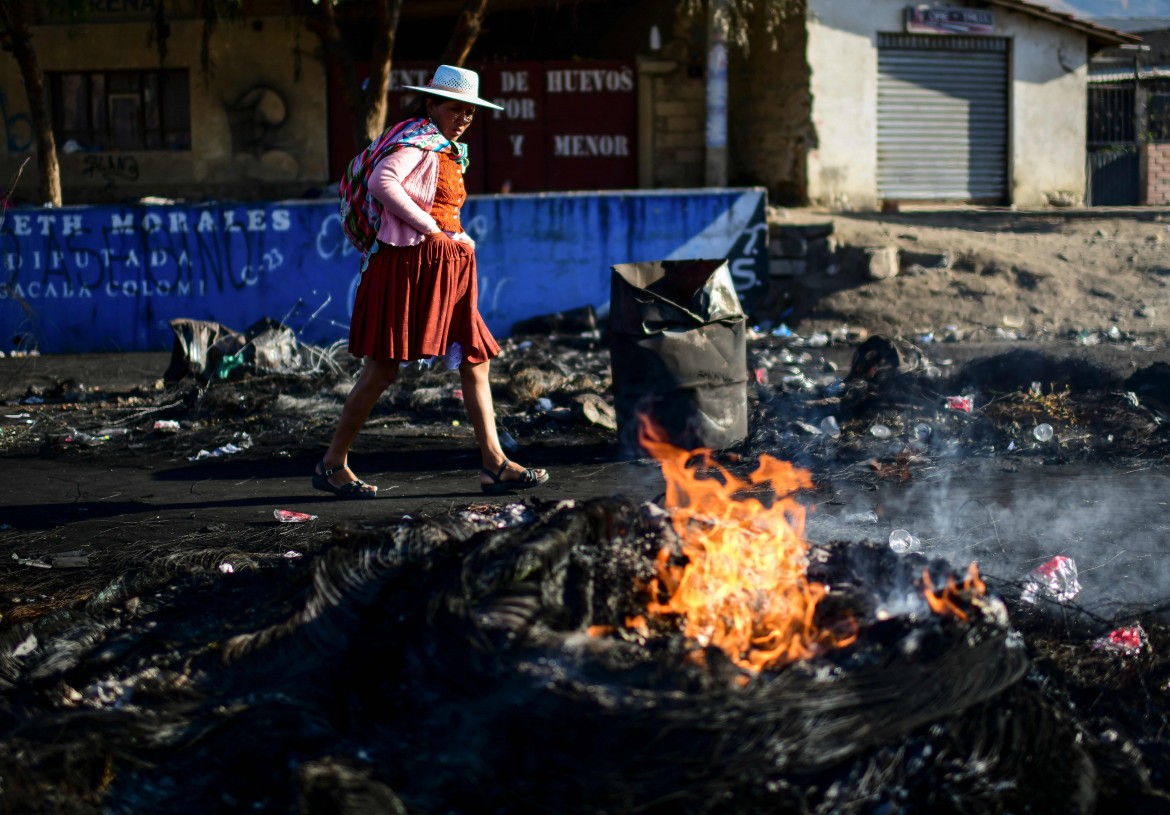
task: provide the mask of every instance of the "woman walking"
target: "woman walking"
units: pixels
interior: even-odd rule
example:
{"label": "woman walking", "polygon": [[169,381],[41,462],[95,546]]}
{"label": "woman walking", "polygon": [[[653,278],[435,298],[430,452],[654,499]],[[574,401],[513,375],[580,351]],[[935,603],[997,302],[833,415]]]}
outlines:
{"label": "woman walking", "polygon": [[493,494],[534,487],[549,480],[546,471],[521,467],[507,459],[498,440],[489,381],[489,362],[500,350],[478,312],[474,243],[460,225],[459,210],[466,198],[463,180],[468,161],[466,145],[458,142],[479,107],[502,108],[478,97],[478,74],[467,69],[442,65],[426,86],[405,86],[423,94],[418,114],[390,128],[354,162],[342,186],[343,212],[347,232],[363,251],[362,274],[352,314],[349,353],[366,359],[358,379],[347,398],[331,442],[313,475],[312,486],[341,498],[375,498],[378,488],[359,479],[348,465],[349,450],[379,397],[395,380],[403,362],[445,356],[454,364],[457,357],[465,404],[482,455],[480,481],[483,492]]}

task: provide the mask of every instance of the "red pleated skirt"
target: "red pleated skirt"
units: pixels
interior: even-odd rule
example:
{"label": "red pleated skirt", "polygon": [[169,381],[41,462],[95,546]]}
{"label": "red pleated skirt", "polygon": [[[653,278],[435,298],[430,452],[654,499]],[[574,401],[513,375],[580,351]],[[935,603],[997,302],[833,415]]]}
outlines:
{"label": "red pleated skirt", "polygon": [[500,349],[478,312],[478,298],[474,250],[459,242],[426,240],[414,246],[397,247],[379,243],[359,283],[350,327],[349,350],[354,356],[403,361],[443,355],[451,343],[460,342],[464,361],[479,364],[497,355]]}

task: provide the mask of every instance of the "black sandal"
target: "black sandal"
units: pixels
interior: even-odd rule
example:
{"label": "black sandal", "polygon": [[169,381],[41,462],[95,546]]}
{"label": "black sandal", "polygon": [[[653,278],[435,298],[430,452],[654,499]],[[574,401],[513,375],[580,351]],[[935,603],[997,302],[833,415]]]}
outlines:
{"label": "black sandal", "polygon": [[491,495],[505,494],[513,490],[524,490],[533,488],[548,481],[549,477],[547,472],[537,476],[536,469],[526,468],[521,477],[513,480],[504,480],[502,477],[510,462],[506,457],[503,463],[497,472],[493,473],[486,468],[481,468],[481,473],[492,479],[491,483],[481,483],[481,489],[483,493]]}
{"label": "black sandal", "polygon": [[333,484],[328,480],[330,476],[343,468],[336,468],[331,469],[326,467],[323,458],[315,469],[312,478],[312,487],[330,493],[341,499],[372,499],[377,497],[377,487],[372,490],[364,489],[369,486],[366,482],[356,478],[350,482],[339,487]]}

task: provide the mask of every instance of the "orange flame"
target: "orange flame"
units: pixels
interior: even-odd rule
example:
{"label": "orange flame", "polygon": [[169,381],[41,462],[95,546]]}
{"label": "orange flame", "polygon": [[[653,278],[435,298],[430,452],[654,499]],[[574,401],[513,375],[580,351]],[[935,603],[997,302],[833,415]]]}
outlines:
{"label": "orange flame", "polygon": [[[658,577],[650,583],[651,600],[646,609],[652,615],[678,615],[685,620],[685,634],[703,646],[716,645],[741,667],[755,671],[811,657],[823,646],[841,647],[855,640],[855,630],[842,633],[819,630],[812,624],[816,605],[828,590],[822,585],[809,582],[805,573],[808,545],[803,539],[805,511],[791,493],[813,485],[809,473],[767,456],[761,456],[759,467],[744,482],[716,463],[706,449],[690,452],[672,446],[644,416],[640,423],[639,441],[661,465],[667,486],[666,505],[671,512],[673,525],[683,543],[685,563],[673,563],[670,550],[660,550],[657,560]],[[775,495],[769,507],[752,494]],[[700,467],[688,468],[687,463],[698,456]]]}
{"label": "orange flame", "polygon": [[977,564],[973,562],[969,565],[966,577],[960,585],[956,583],[953,576],[948,576],[946,586],[940,590],[936,590],[927,569],[923,569],[923,581],[925,598],[932,611],[937,614],[954,617],[960,620],[966,620],[968,615],[961,604],[968,605],[972,599],[984,597],[987,592],[985,583],[981,580]]}

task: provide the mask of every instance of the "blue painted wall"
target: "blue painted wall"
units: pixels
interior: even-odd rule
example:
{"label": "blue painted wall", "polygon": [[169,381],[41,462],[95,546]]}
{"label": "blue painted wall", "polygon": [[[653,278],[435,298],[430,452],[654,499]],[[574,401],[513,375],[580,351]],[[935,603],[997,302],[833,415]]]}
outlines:
{"label": "blue painted wall", "polygon": [[[349,315],[358,280],[358,258],[341,231],[337,205],[331,200],[265,203],[12,209],[5,212],[0,236],[0,349],[8,349],[13,338],[44,353],[164,350],[171,348],[170,318],[211,320],[240,331],[264,316],[279,319],[297,331],[303,341],[322,345],[347,336]],[[466,229],[476,241],[481,313],[496,336],[505,337],[516,320],[591,304],[600,307],[609,299],[610,265],[634,261],[695,258],[727,258],[745,306],[750,308],[768,278],[764,189],[744,189],[488,196],[471,197],[461,212]]]}

